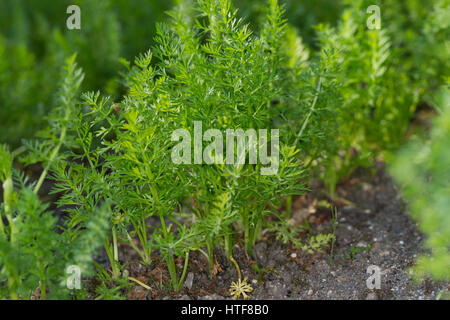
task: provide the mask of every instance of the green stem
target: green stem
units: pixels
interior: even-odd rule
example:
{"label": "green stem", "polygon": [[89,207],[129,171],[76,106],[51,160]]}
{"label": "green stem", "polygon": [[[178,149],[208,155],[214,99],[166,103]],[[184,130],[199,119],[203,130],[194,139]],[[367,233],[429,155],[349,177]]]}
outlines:
{"label": "green stem", "polygon": [[317,103],[321,88],[322,80],[321,76],[320,78],[319,76],[318,84],[316,89],[316,93],[314,97],[314,98],[310,111],[307,116],[305,120],[299,133],[298,134],[295,142],[294,145],[298,145],[297,144],[302,136],[305,129],[313,112],[314,112],[316,103]]}
{"label": "green stem", "polygon": [[145,259],[144,258],[145,263],[150,264],[151,260],[151,253],[152,249],[148,242],[147,233],[147,224],[146,226],[145,218],[142,218],[141,225],[138,233],[144,253]]}
{"label": "green stem", "polygon": [[127,238],[130,245],[138,254],[141,258],[143,260],[144,264],[148,264],[147,258],[145,254],[145,252],[141,251],[134,243],[132,238],[131,237],[128,232],[126,232]]}
{"label": "green stem", "polygon": [[21,154],[27,151],[27,147],[23,146],[22,146],[18,148],[11,153],[13,159],[20,155]]}
{"label": "green stem", "polygon": [[115,261],[117,262],[119,261],[118,256],[118,249],[117,236],[117,232],[115,224],[112,229],[113,243],[113,256]]}
{"label": "green stem", "polygon": [[184,266],[182,274],[179,282],[178,287],[176,291],[179,291],[182,287],[186,274],[189,260],[189,250],[186,254]]}
{"label": "green stem", "polygon": [[[38,193],[46,177],[52,163],[58,154],[61,147],[66,136],[66,131],[67,131],[66,127],[64,127],[61,132],[58,144],[53,151],[50,158],[39,179],[38,182],[33,191],[36,195]],[[65,119],[66,122],[69,119]]]}
{"label": "green stem", "polygon": [[241,272],[238,264],[235,259],[231,256],[230,260],[233,262],[236,268],[238,273],[238,278],[240,282],[242,278],[241,276]]}
{"label": "green stem", "polygon": [[169,250],[169,251],[167,259],[168,268],[171,279],[171,281],[173,288],[177,291],[178,282],[177,278],[175,261],[174,258],[172,250]]}
{"label": "green stem", "polygon": [[108,239],[104,246],[106,252],[112,269],[113,275],[113,279],[117,280],[120,276],[120,271],[116,262],[114,259],[113,249],[112,249]]}
{"label": "green stem", "polygon": [[208,255],[209,265],[209,269],[211,275],[213,270],[214,264],[214,245],[212,240],[210,239],[208,239],[207,244]]}
{"label": "green stem", "polygon": [[2,215],[0,211],[0,238],[4,238],[6,235],[4,225],[2,219]]}
{"label": "green stem", "polygon": [[[167,255],[167,262],[169,274],[171,278],[171,282],[173,289],[174,287],[175,291],[178,285],[176,270],[176,267],[173,255],[172,248],[169,248]],[[164,239],[168,239],[169,236],[166,224],[164,218],[162,214],[160,214],[161,227],[162,229]]]}
{"label": "green stem", "polygon": [[291,218],[292,214],[292,197],[290,194],[288,197],[287,195],[286,202],[286,216],[289,220]]}
{"label": "green stem", "polygon": [[[67,126],[66,126],[62,128],[62,130],[57,145],[53,151],[47,164],[38,181],[38,182],[33,191],[36,195],[38,193],[46,177],[52,163],[55,159],[59,152],[59,151],[63,144],[66,137],[67,131]],[[67,106],[65,113],[64,122],[62,123],[67,123],[70,119],[70,110]]]}
{"label": "green stem", "polygon": [[336,229],[338,221],[338,213],[337,208],[333,208],[332,211],[333,232],[333,237],[331,241],[330,261],[330,264],[333,265],[334,253],[334,248],[336,240]]}
{"label": "green stem", "polygon": [[197,250],[206,257],[206,259],[210,260],[209,259],[209,257],[207,253],[203,250],[199,248]]}
{"label": "green stem", "polygon": [[224,239],[225,245],[225,249],[226,255],[229,260],[232,255],[233,246],[232,241],[232,234],[230,229],[232,228],[228,227],[226,231],[225,237]]}
{"label": "green stem", "polygon": [[18,295],[15,289],[15,287],[16,279],[10,276],[9,278],[8,276],[8,285],[10,297],[11,300],[18,300]]}

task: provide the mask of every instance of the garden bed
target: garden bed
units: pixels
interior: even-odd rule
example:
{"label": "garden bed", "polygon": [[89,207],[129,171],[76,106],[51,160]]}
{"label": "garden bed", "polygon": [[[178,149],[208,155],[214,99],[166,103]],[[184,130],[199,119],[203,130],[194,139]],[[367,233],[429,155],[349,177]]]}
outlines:
{"label": "garden bed", "polygon": [[[417,256],[424,251],[421,246],[423,238],[408,215],[405,203],[399,196],[397,190],[382,164],[378,162],[376,174],[369,170],[360,170],[338,188],[338,199],[334,204],[339,207],[338,224],[336,235],[335,251],[331,265],[329,249],[320,254],[308,254],[277,241],[272,234],[268,234],[255,246],[256,260],[245,254],[242,243],[238,243],[234,249],[234,257],[240,266],[243,277],[248,277],[248,281],[255,290],[250,294],[251,299],[300,299],[304,300],[323,299],[436,299],[441,291],[446,291],[450,288],[448,283],[439,283],[428,279],[420,283],[414,282],[409,275],[409,269],[414,263]],[[133,287],[128,293],[127,299],[231,299],[229,292],[230,283],[238,279],[237,269],[229,265],[222,251],[216,251],[216,277],[210,277],[207,259],[201,254],[194,252],[191,256],[187,279],[180,293],[175,295],[167,292],[166,287],[169,277],[164,263],[158,263],[161,259],[156,256],[153,265],[146,267],[140,264],[138,257],[130,247],[121,246],[121,262],[125,264],[131,276],[148,285],[151,291],[138,285]],[[308,198],[299,198],[294,202],[293,219],[298,223],[306,213],[309,224],[317,232],[329,232],[333,229],[330,209],[313,205],[320,202],[320,189],[309,193]],[[380,290],[371,290],[367,288],[366,281],[369,276],[366,269],[371,265],[377,265],[382,271]],[[183,261],[177,261],[181,269]],[[256,272],[256,264],[262,272]]]}

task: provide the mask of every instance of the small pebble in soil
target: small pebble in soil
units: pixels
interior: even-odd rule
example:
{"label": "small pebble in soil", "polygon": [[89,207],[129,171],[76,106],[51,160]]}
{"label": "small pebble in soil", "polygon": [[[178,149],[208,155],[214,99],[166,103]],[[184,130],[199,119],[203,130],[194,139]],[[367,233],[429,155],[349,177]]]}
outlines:
{"label": "small pebble in soil", "polygon": [[191,272],[189,272],[186,278],[185,285],[185,287],[189,290],[191,290],[193,283],[194,278],[194,274]]}
{"label": "small pebble in soil", "polygon": [[367,244],[364,242],[362,241],[360,242],[355,246],[360,247],[367,247]]}
{"label": "small pebble in soil", "polygon": [[291,255],[292,256],[290,257],[295,259],[297,256],[297,254],[296,253],[292,253]]}

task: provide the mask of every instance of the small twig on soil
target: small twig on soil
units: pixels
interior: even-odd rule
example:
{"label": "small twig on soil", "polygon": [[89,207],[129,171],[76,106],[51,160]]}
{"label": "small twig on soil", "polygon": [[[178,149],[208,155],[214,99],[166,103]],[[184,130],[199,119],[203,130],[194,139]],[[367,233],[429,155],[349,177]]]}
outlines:
{"label": "small twig on soil", "polygon": [[128,277],[128,280],[132,281],[138,284],[144,288],[148,290],[153,291],[152,288],[138,280],[132,277]]}

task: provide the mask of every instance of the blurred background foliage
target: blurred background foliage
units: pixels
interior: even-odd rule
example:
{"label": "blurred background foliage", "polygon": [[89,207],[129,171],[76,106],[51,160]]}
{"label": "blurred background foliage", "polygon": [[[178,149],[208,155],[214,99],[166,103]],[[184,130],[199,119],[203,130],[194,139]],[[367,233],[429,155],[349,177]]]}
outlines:
{"label": "blurred background foliage", "polygon": [[[81,91],[99,90],[114,97],[121,96],[123,88],[119,80],[119,71],[123,70],[118,58],[130,60],[151,46],[156,23],[166,19],[165,12],[182,0],[1,0],[0,5],[0,127],[0,141],[8,143],[14,147],[18,146],[22,138],[31,138],[41,128],[46,115],[55,103],[53,98],[63,60],[77,51],[79,63],[83,68],[87,76]],[[448,73],[447,59],[448,55],[448,0],[429,1],[415,0],[407,1],[385,0],[370,1],[366,4],[378,4],[382,9],[382,28],[388,28],[393,44],[403,50],[401,58],[409,77],[415,78],[419,93],[431,98],[441,83],[441,75]],[[320,45],[315,28],[319,23],[334,26],[338,25],[343,11],[346,7],[355,5],[351,0],[282,0],[286,7],[287,18],[307,48],[315,49]],[[261,24],[267,4],[265,0],[241,0],[235,1],[240,13],[254,28]],[[68,30],[66,26],[67,8],[71,3],[82,7],[82,30]]]}
{"label": "blurred background foliage", "polygon": [[[1,0],[0,8],[0,140],[17,148],[22,138],[32,138],[45,122],[45,116],[55,104],[53,98],[56,91],[60,70],[65,58],[77,51],[79,63],[87,75],[82,90],[100,90],[115,97],[122,93],[118,77],[121,68],[119,57],[130,61],[138,54],[147,50],[152,45],[156,22],[164,21],[166,11],[181,1],[179,0]],[[314,45],[314,25],[320,22],[334,23],[339,16],[342,5],[340,1],[329,0],[309,1],[287,0],[286,5],[288,18],[292,25],[297,26],[308,44]],[[258,23],[263,19],[266,1],[241,0],[236,2],[242,16],[249,17],[251,22]],[[66,8],[72,4],[79,5],[82,9],[82,30],[67,30],[66,25]]]}
{"label": "blurred background foliage", "polygon": [[[118,78],[120,68],[119,57],[131,59],[139,53],[148,50],[152,42],[156,22],[164,19],[165,13],[174,3],[170,0],[163,1],[145,0],[23,0],[1,0],[0,8],[0,141],[17,146],[22,138],[30,138],[41,128],[46,115],[56,102],[52,99],[56,91],[61,68],[66,58],[77,52],[79,64],[83,66],[87,76],[82,90],[101,90],[113,96],[120,94]],[[68,30],[66,26],[67,7],[73,3],[81,7],[81,30]]]}
{"label": "blurred background foliage", "polygon": [[417,137],[401,149],[392,164],[391,172],[401,187],[402,194],[408,202],[413,217],[418,223],[420,230],[428,235],[425,244],[431,254],[423,255],[418,258],[418,263],[414,268],[416,277],[420,279],[430,275],[436,279],[449,280],[450,276],[450,178],[449,170],[450,164],[450,92],[448,87],[443,87],[436,95],[435,102],[439,109],[439,114],[434,120],[433,128],[426,138]]}

